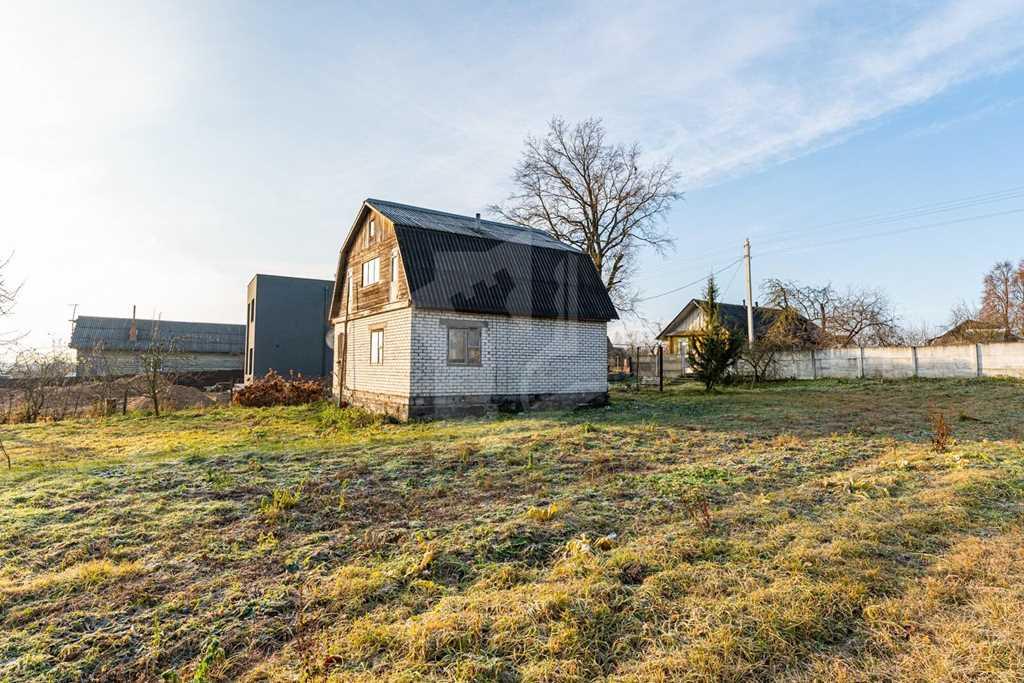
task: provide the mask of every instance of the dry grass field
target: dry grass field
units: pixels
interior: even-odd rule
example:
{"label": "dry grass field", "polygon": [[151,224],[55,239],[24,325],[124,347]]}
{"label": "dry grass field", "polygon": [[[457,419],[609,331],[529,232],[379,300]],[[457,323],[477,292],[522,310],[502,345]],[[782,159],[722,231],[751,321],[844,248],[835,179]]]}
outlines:
{"label": "dry grass field", "polygon": [[[615,390],[610,408],[394,426],[325,406],[273,409],[211,408],[155,417],[134,416],[0,427],[14,469],[0,461],[0,680],[575,681],[863,681],[1018,681],[1024,679],[1024,383],[1009,381],[928,381],[782,383],[705,395],[691,384],[639,395]],[[947,450],[935,449],[930,413],[943,412],[953,431]]]}

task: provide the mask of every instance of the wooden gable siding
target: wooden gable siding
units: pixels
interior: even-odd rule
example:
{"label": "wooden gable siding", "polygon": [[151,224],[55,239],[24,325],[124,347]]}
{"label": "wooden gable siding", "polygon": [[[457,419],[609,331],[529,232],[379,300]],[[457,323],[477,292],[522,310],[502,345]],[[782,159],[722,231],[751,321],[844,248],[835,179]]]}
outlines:
{"label": "wooden gable siding", "polygon": [[[352,288],[355,300],[351,312],[352,316],[378,312],[395,303],[405,303],[409,301],[408,285],[394,227],[391,221],[373,209],[368,209],[357,229],[339,273],[339,283],[341,287],[340,307],[337,313],[341,318],[349,314],[349,276],[353,279]],[[362,282],[362,264],[379,257],[379,279],[377,283],[363,287]],[[394,252],[398,258],[398,280],[397,295],[393,301],[390,296],[391,284],[391,257]],[[369,224],[372,219],[375,223],[375,238],[369,239]]]}

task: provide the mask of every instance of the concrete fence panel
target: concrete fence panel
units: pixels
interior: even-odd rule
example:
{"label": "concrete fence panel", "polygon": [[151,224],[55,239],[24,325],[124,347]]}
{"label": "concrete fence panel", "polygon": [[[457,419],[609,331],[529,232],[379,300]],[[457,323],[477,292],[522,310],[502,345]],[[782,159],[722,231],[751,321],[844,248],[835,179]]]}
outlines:
{"label": "concrete fence panel", "polygon": [[917,376],[927,378],[965,378],[981,376],[995,376],[1024,377],[1024,343],[1001,343],[997,344],[972,344],[945,346],[822,349],[813,351],[781,353],[775,358],[778,377],[796,379],[839,378],[853,379],[862,377],[899,379]]}
{"label": "concrete fence panel", "polygon": [[1024,343],[994,343],[980,345],[981,373],[985,376],[1004,376],[1024,378]]}
{"label": "concrete fence panel", "polygon": [[915,349],[911,347],[894,347],[890,348],[864,348],[864,376],[879,378],[907,378],[915,376],[915,364],[914,355]]}
{"label": "concrete fence panel", "polygon": [[927,346],[918,348],[919,377],[944,378],[974,377],[978,375],[976,363],[977,359],[976,347],[972,344],[949,346]]}

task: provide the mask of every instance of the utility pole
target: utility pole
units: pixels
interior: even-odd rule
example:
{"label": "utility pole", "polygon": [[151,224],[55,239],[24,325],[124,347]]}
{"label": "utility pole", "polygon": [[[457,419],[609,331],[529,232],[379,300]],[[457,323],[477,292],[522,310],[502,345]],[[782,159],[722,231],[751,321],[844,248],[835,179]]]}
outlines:
{"label": "utility pole", "polygon": [[748,343],[753,346],[754,342],[753,302],[752,293],[751,260],[750,241],[748,237],[744,244],[744,254],[746,277],[746,287],[747,295],[746,299],[747,313]]}

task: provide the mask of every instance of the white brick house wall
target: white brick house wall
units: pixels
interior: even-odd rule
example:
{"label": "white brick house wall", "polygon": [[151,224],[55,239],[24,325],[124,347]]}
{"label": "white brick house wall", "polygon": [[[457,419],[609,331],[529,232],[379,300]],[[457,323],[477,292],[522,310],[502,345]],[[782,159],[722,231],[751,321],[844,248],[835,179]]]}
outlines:
{"label": "white brick house wall", "polygon": [[[414,396],[497,395],[540,393],[607,392],[607,332],[605,322],[585,322],[430,311],[414,309],[412,313],[412,347],[411,392]],[[481,330],[481,367],[449,366],[447,362],[447,322],[455,320],[486,324]]]}
{"label": "white brick house wall", "polygon": [[[340,338],[347,328],[343,321],[335,325],[335,395],[348,402],[401,417],[459,412],[459,407],[492,405],[523,395],[532,406],[534,396],[562,397],[565,405],[607,393],[607,342],[606,323],[457,313],[404,307],[347,321],[348,344]],[[450,366],[447,359],[448,327],[462,323],[481,328],[481,366]],[[370,363],[370,330],[384,330],[384,360],[380,365]],[[336,357],[345,349],[345,386],[340,387]]]}
{"label": "white brick house wall", "polygon": [[[336,339],[335,354],[339,353],[344,345],[346,353],[346,389],[405,397],[410,393],[410,352],[411,308],[400,309],[354,319],[347,322],[348,340],[345,345],[338,336],[345,332],[345,322],[338,323],[335,328]],[[383,362],[379,364],[370,364],[370,331],[382,327],[384,333]],[[336,379],[335,394],[341,392]]]}

